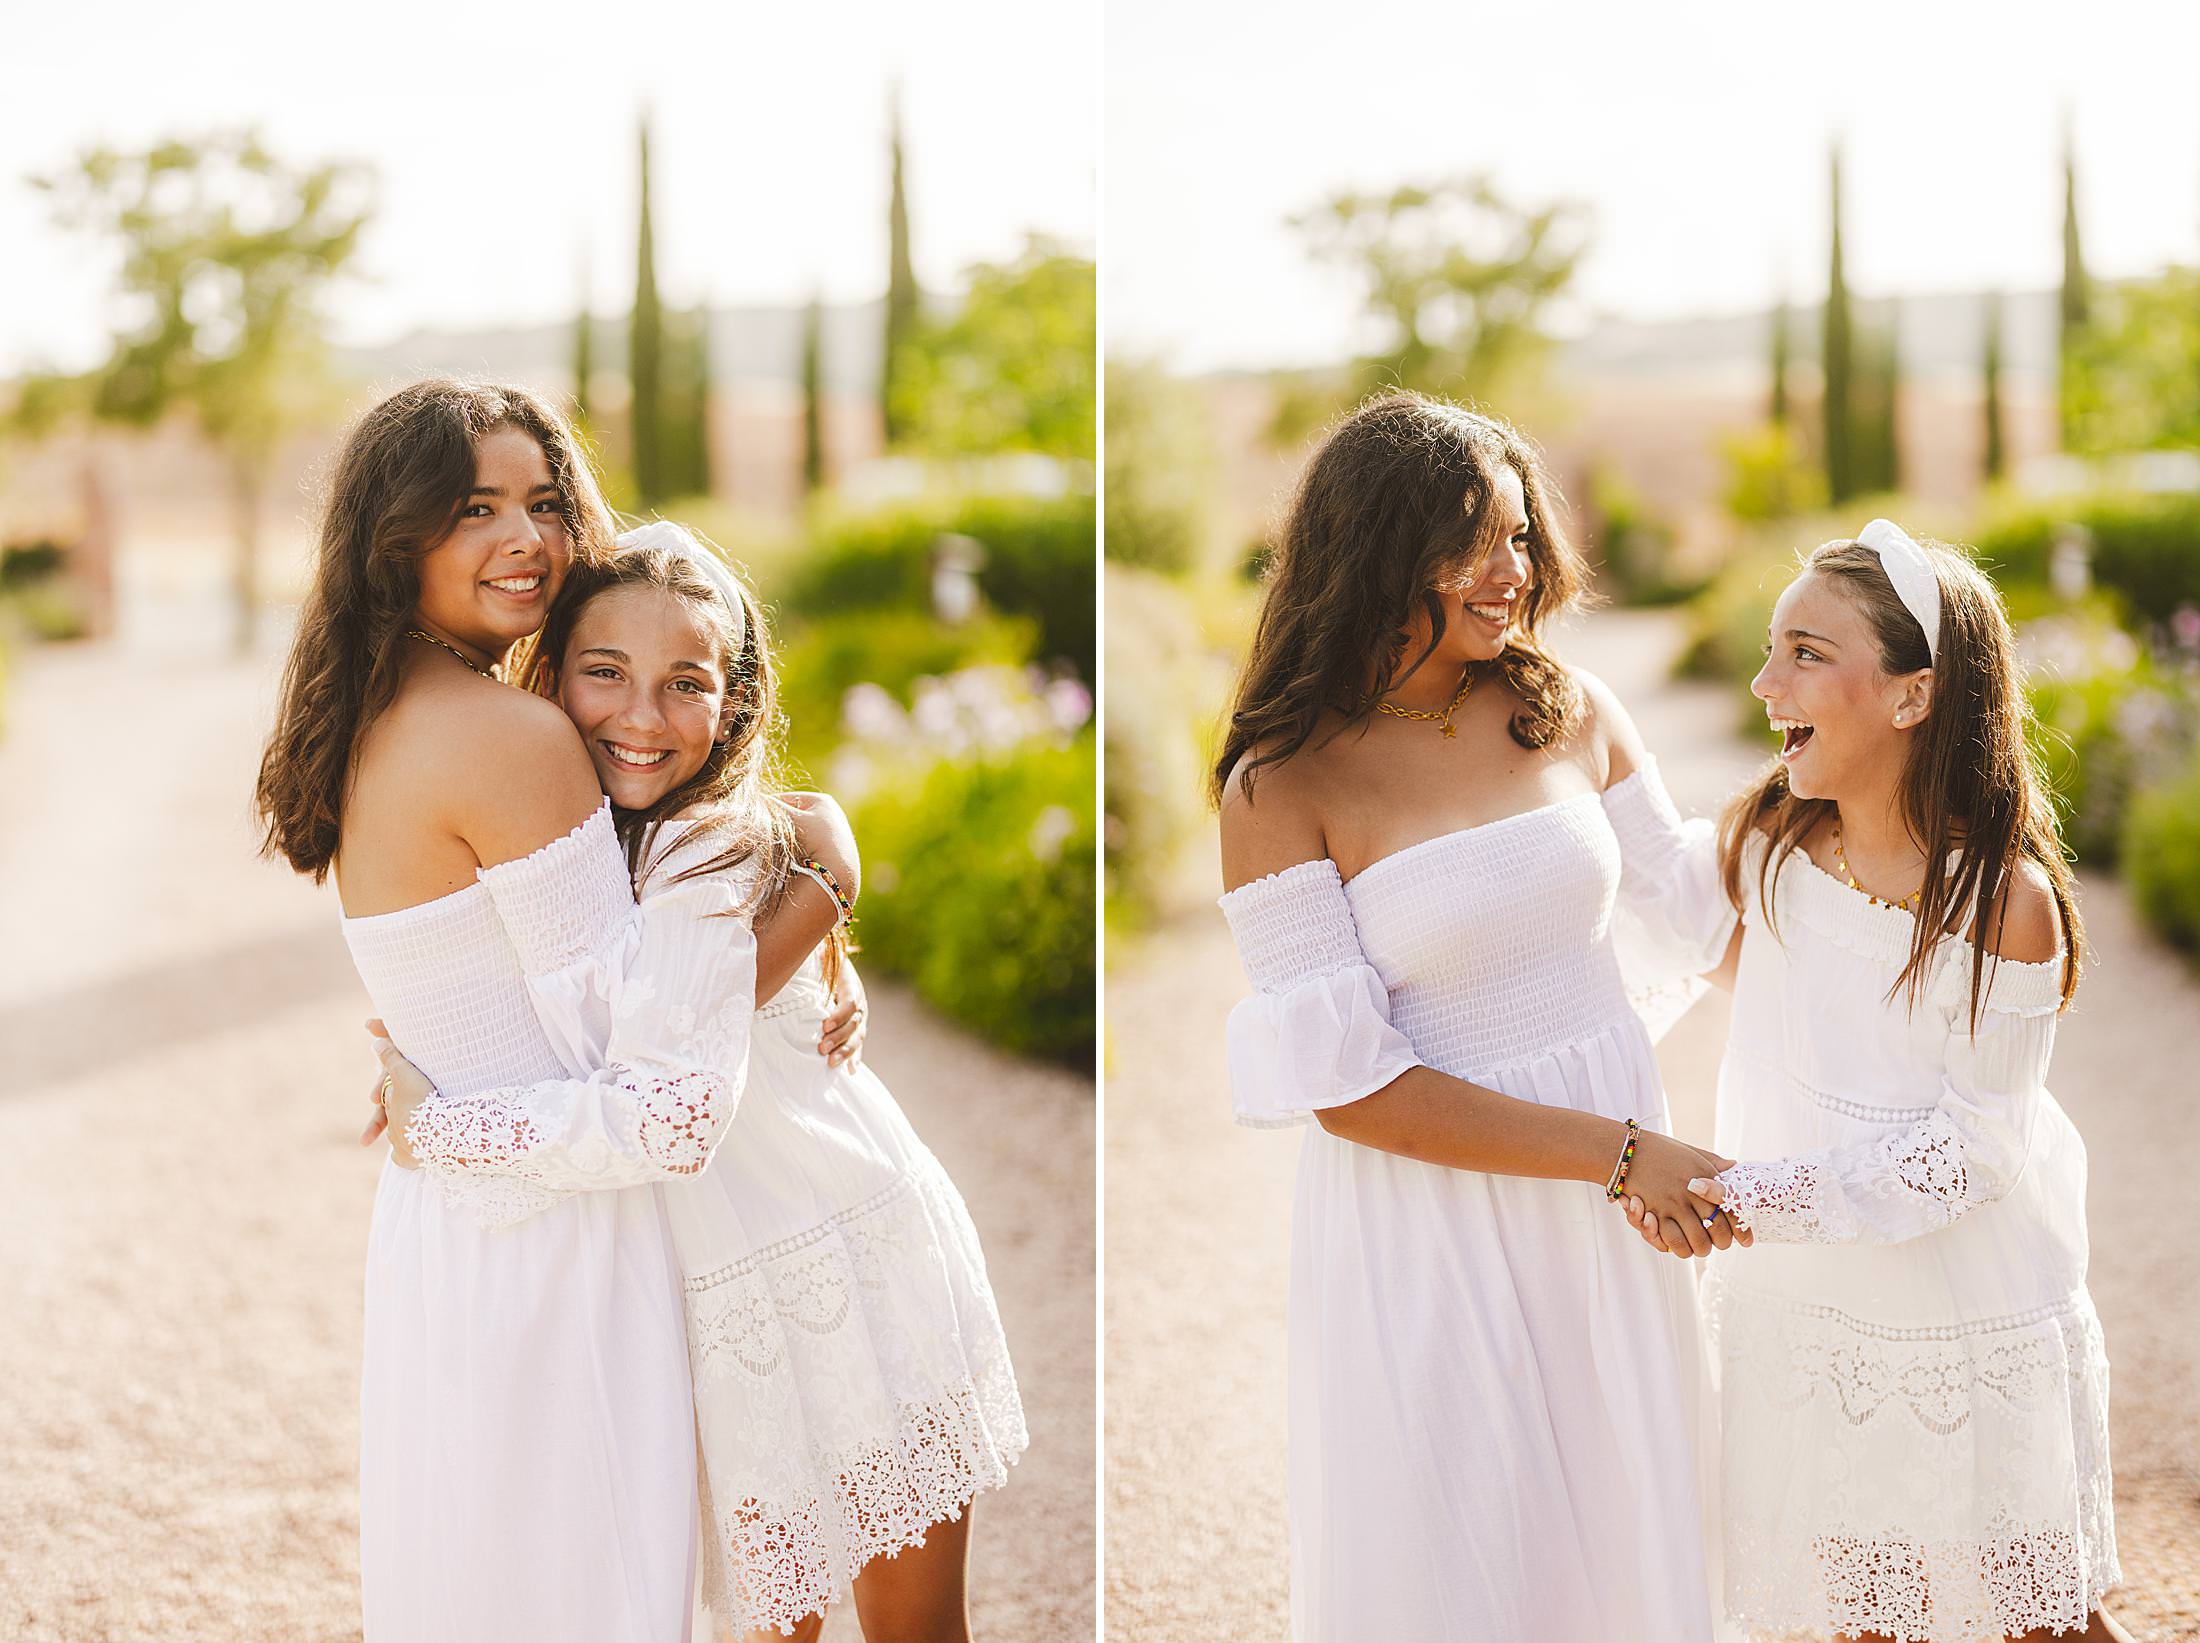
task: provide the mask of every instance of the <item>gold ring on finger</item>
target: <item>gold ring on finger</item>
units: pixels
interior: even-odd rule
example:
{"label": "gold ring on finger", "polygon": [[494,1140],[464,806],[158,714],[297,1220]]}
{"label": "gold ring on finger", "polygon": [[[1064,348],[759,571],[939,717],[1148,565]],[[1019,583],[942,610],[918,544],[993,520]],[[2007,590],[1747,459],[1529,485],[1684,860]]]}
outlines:
{"label": "gold ring on finger", "polygon": [[385,1073],[377,1093],[376,1104],[385,1108],[393,1093],[393,1075]]}

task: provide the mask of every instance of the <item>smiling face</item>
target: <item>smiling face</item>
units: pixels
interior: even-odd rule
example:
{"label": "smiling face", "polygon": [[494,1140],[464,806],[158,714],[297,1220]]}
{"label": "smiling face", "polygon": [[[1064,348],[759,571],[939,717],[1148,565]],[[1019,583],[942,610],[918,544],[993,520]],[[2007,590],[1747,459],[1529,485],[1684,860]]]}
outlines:
{"label": "smiling face", "polygon": [[1749,687],[1766,706],[1769,723],[1780,739],[1790,792],[1801,798],[1840,800],[1882,791],[1899,779],[1908,754],[1910,734],[1925,720],[1930,707],[1931,670],[1899,675],[1884,672],[1880,645],[1863,608],[1831,578],[1807,569],[1781,594],[1770,623],[1767,659]]}
{"label": "smiling face", "polygon": [[645,585],[615,586],[593,597],[578,614],[558,672],[556,698],[581,733],[604,790],[618,809],[642,811],[695,776],[708,760],[728,713],[724,626],[708,609],[683,596]]}
{"label": "smiling face", "polygon": [[[1458,667],[1499,656],[1533,579],[1527,507],[1522,479],[1511,466],[1496,467],[1486,507],[1494,517],[1482,522],[1480,539],[1497,543],[1485,556],[1465,555],[1439,572],[1431,588],[1442,606],[1446,623],[1443,636],[1429,663]],[[1425,609],[1417,602],[1408,627],[1407,658],[1419,656],[1428,645],[1432,624]]]}
{"label": "smiling face", "polygon": [[500,657],[511,645],[539,629],[571,557],[564,500],[552,478],[549,462],[533,435],[508,425],[477,439],[475,480],[451,529],[418,560],[419,594],[416,609],[418,623],[485,664]]}

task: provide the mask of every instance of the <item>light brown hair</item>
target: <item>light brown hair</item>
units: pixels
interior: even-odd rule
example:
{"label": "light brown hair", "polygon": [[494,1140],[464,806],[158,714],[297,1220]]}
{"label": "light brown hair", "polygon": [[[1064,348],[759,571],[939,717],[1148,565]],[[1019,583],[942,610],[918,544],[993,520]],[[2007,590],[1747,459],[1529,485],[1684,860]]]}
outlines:
{"label": "light brown hair", "polygon": [[[1473,569],[1496,547],[1500,526],[1489,502],[1498,470],[1509,467],[1520,477],[1527,512],[1527,554],[1534,570],[1501,655],[1480,666],[1497,674],[1522,703],[1508,729],[1519,746],[1538,749],[1568,736],[1582,721],[1585,703],[1578,683],[1540,646],[1543,627],[1581,595],[1585,568],[1554,515],[1558,497],[1537,452],[1516,430],[1494,418],[1418,394],[1398,393],[1368,401],[1333,429],[1306,467],[1268,567],[1265,594],[1208,792],[1218,804],[1232,772],[1243,762],[1241,787],[1250,796],[1257,771],[1302,752],[1330,712],[1344,716],[1338,732],[1369,720],[1379,699],[1430,655],[1447,628],[1437,582],[1463,565]],[[1405,632],[1416,608],[1426,612],[1432,627],[1428,646],[1409,659]]]}
{"label": "light brown hair", "polygon": [[[1896,986],[1916,1008],[1944,932],[1969,927],[1973,941],[1969,1020],[1975,1033],[1990,950],[1998,945],[2019,864],[2030,860],[2046,875],[2060,921],[2063,945],[2062,1004],[2074,997],[2085,946],[2070,872],[2045,782],[2026,733],[2031,718],[2011,631],[1997,592],[1965,554],[1936,543],[1921,543],[1939,589],[1941,611],[1936,662],[1919,622],[1902,603],[1874,550],[1852,539],[1824,543],[1802,560],[1801,570],[1819,574],[1858,606],[1873,630],[1882,672],[1892,676],[1933,668],[1930,711],[1909,739],[1898,793],[1905,824],[1923,847],[1927,866],[1911,949]],[[1815,827],[1837,812],[1832,800],[1798,798],[1788,790],[1785,767],[1777,762],[1726,806],[1720,827],[1720,863],[1726,894],[1740,908],[1742,858],[1753,831],[1768,835],[1758,874],[1757,893],[1769,912],[1779,868]]]}
{"label": "light brown hair", "polygon": [[613,526],[582,446],[562,415],[524,389],[430,378],[400,390],[370,409],[349,432],[336,463],[319,526],[316,567],[284,671],[275,726],[264,751],[254,806],[263,828],[262,854],[285,858],[295,870],[323,883],[339,849],[341,817],[360,736],[395,699],[405,628],[414,621],[420,586],[417,561],[449,535],[476,480],[476,442],[498,428],[518,427],[540,445],[558,493],[575,569],[609,551]]}

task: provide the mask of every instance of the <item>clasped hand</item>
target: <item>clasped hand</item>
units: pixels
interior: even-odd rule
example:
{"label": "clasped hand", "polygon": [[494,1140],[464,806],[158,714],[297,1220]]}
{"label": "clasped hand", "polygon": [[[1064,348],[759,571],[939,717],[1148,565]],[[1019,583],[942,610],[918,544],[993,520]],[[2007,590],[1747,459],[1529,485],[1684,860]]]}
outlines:
{"label": "clasped hand", "polygon": [[1683,1258],[1700,1257],[1735,1246],[1750,1247],[1754,1238],[1719,1208],[1725,1189],[1713,1178],[1734,1161],[1646,1129],[1640,1134],[1624,1197],[1618,1201],[1630,1224],[1649,1247]]}

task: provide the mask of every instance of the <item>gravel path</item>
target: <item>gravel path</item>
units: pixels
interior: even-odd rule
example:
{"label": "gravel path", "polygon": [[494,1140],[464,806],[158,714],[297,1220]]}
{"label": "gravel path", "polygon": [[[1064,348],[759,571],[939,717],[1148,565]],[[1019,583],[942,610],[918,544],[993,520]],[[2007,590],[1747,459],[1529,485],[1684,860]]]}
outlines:
{"label": "gravel path", "polygon": [[[97,1643],[358,1638],[355,1481],[361,1270],[377,1153],[355,1146],[371,1066],[359,1025],[369,1011],[338,934],[335,895],[255,860],[246,807],[277,665],[99,645],[18,654],[0,770],[0,1478],[0,1638]],[[981,1228],[1035,1438],[1007,1489],[978,1504],[973,1576],[980,1637],[1031,1643],[1091,1635],[1094,1609],[1094,1381],[1093,1109],[1090,1080],[993,1053],[875,978],[870,1058],[959,1183]],[[852,1640],[852,1616],[837,1616],[827,1635]]]}
{"label": "gravel path", "polygon": [[[1187,864],[1181,904],[1152,936],[1117,960],[1107,982],[1110,1060],[1105,1105],[1107,1391],[1105,1496],[1107,1633],[1121,1643],[1265,1643],[1288,1635],[1283,1331],[1291,1192],[1300,1140],[1294,1133],[1244,1130],[1229,1123],[1222,1020],[1246,987],[1213,895],[1212,839]],[[2115,1369],[2112,1436],[2125,1586],[2109,1606],[2141,1643],[2200,1638],[2200,1299],[2185,1169],[2200,1041],[2200,979],[2141,929],[2112,879],[2086,884],[2083,906],[2099,957],[2058,1040],[2054,1088],[2086,1138],[2091,1160],[2092,1287]],[[1683,810],[1706,812],[1766,751],[1737,739],[1729,694],[1664,679],[1675,631],[1666,617],[1610,611],[1591,618],[1560,647],[1609,681],[1631,706]],[[1727,1003],[1715,994],[1676,1027],[1660,1051],[1679,1133],[1707,1136]]]}

